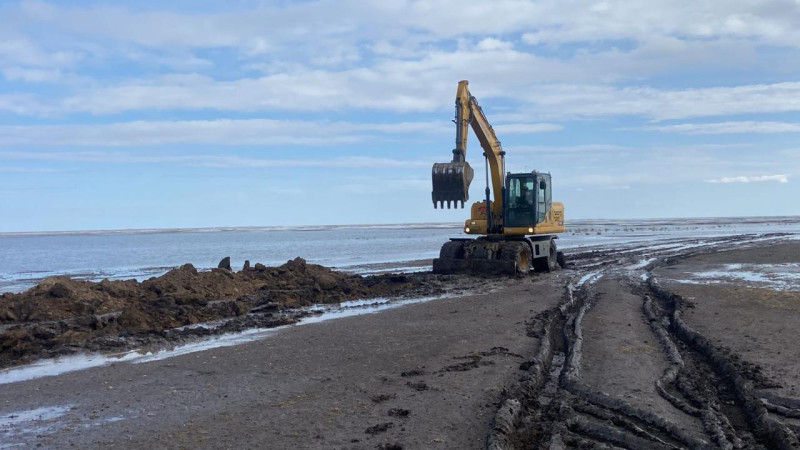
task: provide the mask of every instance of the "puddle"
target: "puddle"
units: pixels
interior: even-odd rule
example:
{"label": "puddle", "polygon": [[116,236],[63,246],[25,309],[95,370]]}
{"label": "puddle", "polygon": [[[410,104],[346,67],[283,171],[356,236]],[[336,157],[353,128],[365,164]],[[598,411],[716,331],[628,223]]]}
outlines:
{"label": "puddle", "polygon": [[633,270],[642,269],[657,259],[658,258],[652,257],[654,258],[643,259],[638,262],[638,263],[631,265],[627,266],[627,269]]}
{"label": "puddle", "polygon": [[733,283],[742,284],[747,287],[766,288],[777,290],[800,291],[800,263],[786,263],[782,264],[727,264],[702,271],[684,274],[689,278],[676,279],[672,281],[688,284],[728,284]]}
{"label": "puddle", "polygon": [[593,284],[603,276],[599,271],[595,271],[586,274],[580,278],[578,282],[576,283],[576,287],[580,287],[585,283]]}
{"label": "puddle", "polygon": [[328,320],[374,313],[410,304],[421,303],[433,300],[451,297],[453,295],[443,295],[391,301],[385,298],[347,301],[335,306],[331,305],[316,305],[306,309],[317,314],[301,319],[298,323],[271,328],[256,328],[234,333],[222,334],[179,346],[151,351],[141,349],[115,354],[81,354],[40,361],[32,364],[8,369],[0,371],[0,385],[24,381],[119,363],[130,363],[137,364],[157,361],[216,348],[234,346],[267,338],[285,328],[323,322]]}
{"label": "puddle", "polygon": [[0,371],[0,384],[6,384],[29,380],[37,378],[60,375],[61,374],[111,364],[117,362],[131,361],[138,356],[132,353],[124,353],[113,355],[89,354],[82,354],[38,361],[35,363],[18,367],[7,369]]}
{"label": "puddle", "polygon": [[[361,301],[343,302],[341,307],[335,308],[325,311],[319,315],[306,318],[298,325],[313,323],[318,323],[327,320],[373,313],[406,305],[426,302],[437,299],[449,298],[449,295],[426,297],[411,299],[392,301],[384,300],[382,303],[379,298],[366,301]],[[359,302],[367,302],[366,305],[360,305]]]}
{"label": "puddle", "polygon": [[27,446],[26,442],[11,442],[11,439],[23,439],[38,435],[52,432],[58,424],[57,419],[67,413],[72,407],[64,404],[64,406],[47,406],[29,410],[4,413],[0,418],[0,435],[3,439],[0,443],[0,449],[23,446]]}

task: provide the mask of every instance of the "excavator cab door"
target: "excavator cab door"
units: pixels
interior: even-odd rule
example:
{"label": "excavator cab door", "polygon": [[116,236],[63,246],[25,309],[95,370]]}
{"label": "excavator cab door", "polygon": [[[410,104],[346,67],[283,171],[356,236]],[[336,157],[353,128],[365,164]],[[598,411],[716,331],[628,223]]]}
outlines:
{"label": "excavator cab door", "polygon": [[537,176],[537,192],[536,196],[537,200],[536,209],[536,223],[544,222],[547,212],[550,208],[552,200],[551,177],[549,173],[539,173]]}
{"label": "excavator cab door", "polygon": [[535,173],[529,173],[525,174],[509,174],[506,180],[506,192],[504,218],[504,225],[507,227],[530,227],[536,225],[537,185],[537,177]]}

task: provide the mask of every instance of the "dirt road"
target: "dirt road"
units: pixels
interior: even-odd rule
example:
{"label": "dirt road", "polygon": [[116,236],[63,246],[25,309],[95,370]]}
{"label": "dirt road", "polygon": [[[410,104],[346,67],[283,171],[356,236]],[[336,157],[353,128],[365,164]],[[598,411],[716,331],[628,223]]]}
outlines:
{"label": "dirt road", "polygon": [[[99,447],[149,448],[547,448],[796,448],[800,409],[797,391],[798,360],[791,333],[800,313],[797,271],[800,243],[778,236],[735,236],[633,244],[610,251],[573,252],[571,269],[524,279],[486,280],[486,293],[435,299],[373,313],[277,329],[267,337],[244,344],[138,363],[127,362],[0,385],[0,447],[20,444],[50,448]],[[723,269],[738,275],[744,270],[764,276],[726,277]]]}

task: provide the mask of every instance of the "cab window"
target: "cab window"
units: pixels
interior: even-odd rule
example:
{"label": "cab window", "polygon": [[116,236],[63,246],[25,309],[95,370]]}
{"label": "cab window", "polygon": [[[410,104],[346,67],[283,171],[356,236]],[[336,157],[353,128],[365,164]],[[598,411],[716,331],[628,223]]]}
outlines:
{"label": "cab window", "polygon": [[535,222],[539,223],[545,220],[546,213],[550,210],[552,196],[550,184],[550,177],[547,173],[539,176],[539,182],[537,188],[537,221]]}
{"label": "cab window", "polygon": [[534,206],[536,189],[534,177],[528,177],[524,178],[509,178],[506,193],[506,226],[530,226],[534,224]]}

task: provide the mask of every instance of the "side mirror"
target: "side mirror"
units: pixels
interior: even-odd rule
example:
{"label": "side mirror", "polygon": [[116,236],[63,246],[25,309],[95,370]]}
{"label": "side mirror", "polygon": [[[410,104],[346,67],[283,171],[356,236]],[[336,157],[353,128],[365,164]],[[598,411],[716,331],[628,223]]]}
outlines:
{"label": "side mirror", "polygon": [[543,180],[541,180],[539,184],[539,189],[542,190],[546,190],[547,186],[546,182]]}

